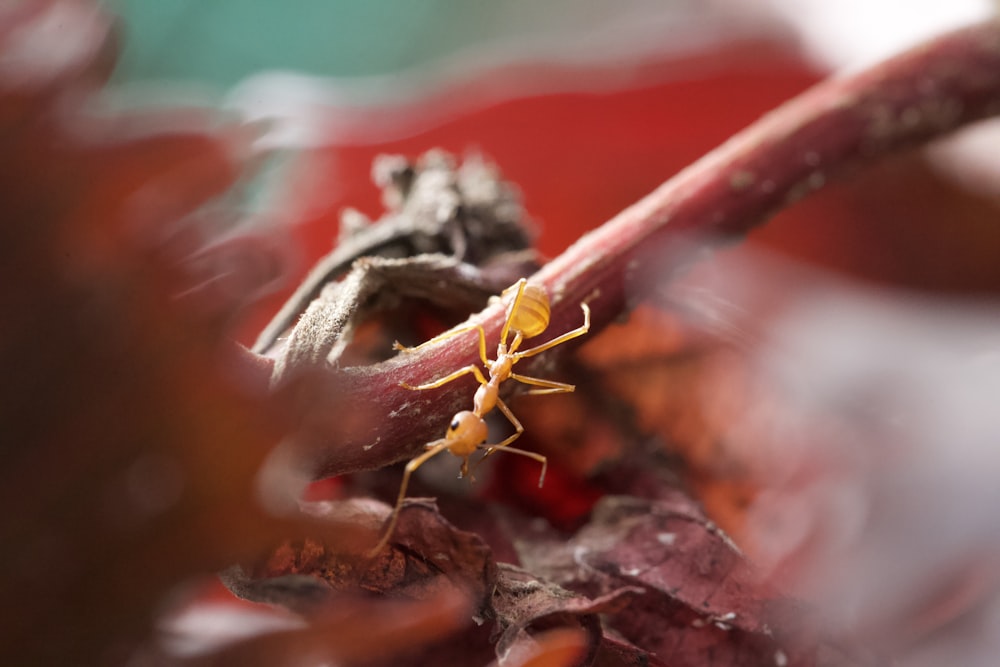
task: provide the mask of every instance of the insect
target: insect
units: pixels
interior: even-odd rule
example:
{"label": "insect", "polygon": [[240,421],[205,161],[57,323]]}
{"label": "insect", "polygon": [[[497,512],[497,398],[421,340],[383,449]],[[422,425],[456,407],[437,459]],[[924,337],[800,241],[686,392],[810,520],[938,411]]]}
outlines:
{"label": "insect", "polygon": [[[410,461],[406,466],[396,504],[384,534],[370,554],[375,555],[386,546],[395,528],[411,474],[428,460],[445,450],[462,459],[461,477],[469,474],[469,457],[479,449],[486,450],[481,460],[500,450],[529,457],[542,463],[539,486],[543,484],[548,460],[540,454],[509,447],[524,431],[523,426],[499,395],[500,385],[510,379],[532,386],[528,394],[549,394],[573,392],[575,385],[521,375],[513,372],[513,366],[522,359],[534,356],[587,333],[590,326],[590,309],[586,303],[580,303],[585,318],[583,325],[535,347],[521,350],[522,341],[539,335],[547,329],[550,317],[550,306],[547,292],[541,286],[530,284],[523,278],[502,292],[501,298],[509,301],[505,321],[501,331],[495,359],[490,360],[487,355],[486,333],[481,324],[451,330],[428,341],[424,345],[477,330],[479,355],[489,377],[474,363],[431,382],[419,385],[401,384],[405,388],[417,391],[437,388],[466,375],[472,374],[480,384],[474,396],[472,409],[455,414],[443,438],[427,443],[424,452]],[[515,432],[499,443],[487,446],[488,429],[484,417],[497,407],[514,427]],[[407,348],[397,343],[393,346],[400,351],[410,351],[417,348]],[[507,343],[512,332],[514,337]]]}

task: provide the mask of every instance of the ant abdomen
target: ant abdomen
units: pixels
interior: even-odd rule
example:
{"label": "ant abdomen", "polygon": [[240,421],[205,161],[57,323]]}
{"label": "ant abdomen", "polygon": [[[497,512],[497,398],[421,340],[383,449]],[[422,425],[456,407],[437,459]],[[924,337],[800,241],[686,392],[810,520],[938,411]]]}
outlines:
{"label": "ant abdomen", "polygon": [[[512,304],[513,311],[509,315],[510,321],[509,328],[516,332],[520,332],[523,338],[531,338],[540,334],[547,329],[550,318],[550,303],[546,290],[542,287],[528,283],[521,290],[520,299]],[[517,289],[516,285],[510,289]]]}

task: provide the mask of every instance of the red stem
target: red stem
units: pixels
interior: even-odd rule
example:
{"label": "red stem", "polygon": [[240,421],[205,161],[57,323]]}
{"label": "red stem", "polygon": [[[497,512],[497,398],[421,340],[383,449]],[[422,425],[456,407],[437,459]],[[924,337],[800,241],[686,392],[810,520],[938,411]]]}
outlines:
{"label": "red stem", "polygon": [[[866,71],[826,81],[772,112],[611,220],[583,237],[530,279],[546,287],[552,297],[552,336],[581,324],[580,302],[589,299],[595,332],[628,309],[627,299],[651,288],[650,275],[668,276],[663,257],[677,259],[678,242],[693,238],[731,239],[741,237],[775,212],[815,190],[849,166],[869,162],[938,137],[968,123],[1000,112],[1000,24],[988,22],[946,35]],[[296,457],[309,475],[320,476],[380,467],[416,455],[429,440],[441,437],[452,414],[471,405],[473,382],[457,381],[435,391],[414,392],[398,387],[400,381],[425,382],[478,360],[472,337],[456,338],[373,366],[322,371],[298,383],[302,422],[294,444]],[[495,341],[502,323],[502,307],[493,305],[474,317]],[[521,363],[517,372],[544,376],[549,353]]]}

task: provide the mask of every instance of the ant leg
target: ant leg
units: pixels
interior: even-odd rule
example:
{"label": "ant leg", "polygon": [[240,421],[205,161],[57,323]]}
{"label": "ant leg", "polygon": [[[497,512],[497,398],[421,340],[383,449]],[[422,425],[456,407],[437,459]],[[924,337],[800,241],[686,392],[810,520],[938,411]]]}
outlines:
{"label": "ant leg", "polygon": [[409,353],[428,345],[442,341],[465,333],[471,331],[476,330],[478,334],[478,344],[481,359],[484,365],[488,367],[490,363],[487,356],[486,339],[486,334],[482,325],[476,324],[449,330],[442,333],[414,347],[408,347],[401,344],[396,340],[392,346],[395,350]]}
{"label": "ant leg", "polygon": [[[539,487],[543,486],[545,476],[547,469],[547,458],[541,454],[507,446],[500,451],[526,456],[540,462],[542,467],[539,479]],[[482,462],[497,446],[481,445],[478,448],[487,449],[487,453],[483,456],[477,464]]]}
{"label": "ant leg", "polygon": [[397,500],[389,522],[383,535],[375,546],[368,553],[368,557],[374,557],[386,546],[392,535],[398,521],[399,514],[406,492],[411,474],[430,458],[447,449],[450,443],[446,440],[439,440],[428,445],[427,451],[414,458],[406,465]]}
{"label": "ant leg", "polygon": [[565,333],[539,346],[518,352],[514,356],[518,359],[534,356],[540,353],[562,344],[570,340],[586,334],[589,330],[590,326],[590,311],[589,306],[585,303],[581,303],[581,307],[584,313],[584,324],[578,328]]}
{"label": "ant leg", "polygon": [[506,447],[522,435],[524,428],[520,422],[505,403],[501,399],[497,398],[497,405],[515,428],[515,433],[509,436],[504,440],[497,444],[488,446],[488,449],[483,458],[489,457],[494,450]]}
{"label": "ant leg", "polygon": [[426,390],[440,387],[452,381],[470,373],[474,375],[480,384],[487,384],[487,380],[483,375],[481,370],[477,366],[471,365],[460,369],[450,374],[429,383],[418,385],[411,385],[405,382],[401,382],[400,386],[410,390]]}
{"label": "ant leg", "polygon": [[525,384],[540,387],[539,389],[532,389],[526,392],[533,395],[567,393],[571,393],[575,391],[575,385],[566,383],[519,375],[511,372],[510,378]]}
{"label": "ant leg", "polygon": [[482,458],[477,462],[477,466],[488,457],[497,451],[501,451],[513,453],[526,456],[540,462],[542,467],[539,479],[539,488],[543,485],[545,476],[547,469],[547,458],[540,454],[508,446],[524,432],[523,426],[509,408],[502,400],[498,399],[497,405],[510,422],[514,425],[516,432],[498,444],[492,445],[480,445],[479,448],[486,450]]}
{"label": "ant leg", "polygon": [[502,328],[499,341],[500,345],[506,346],[508,336],[511,324],[519,306],[523,296],[524,290],[527,284],[527,278],[521,278],[515,284],[503,291],[507,292],[517,287],[517,292],[508,310],[506,319]]}

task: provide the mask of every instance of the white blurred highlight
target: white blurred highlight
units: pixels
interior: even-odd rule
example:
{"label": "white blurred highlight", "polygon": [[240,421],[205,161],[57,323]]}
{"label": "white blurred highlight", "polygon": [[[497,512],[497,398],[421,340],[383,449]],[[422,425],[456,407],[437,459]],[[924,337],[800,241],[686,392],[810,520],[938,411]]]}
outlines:
{"label": "white blurred highlight", "polygon": [[[734,416],[731,438],[744,443],[758,482],[765,489],[750,508],[749,527],[754,556],[783,584],[819,603],[829,632],[905,657],[903,665],[993,665],[1000,650],[1000,527],[996,517],[1000,502],[1000,305],[987,303],[960,303],[864,288],[766,257],[751,257],[743,250],[704,271],[695,271],[670,292],[690,313],[709,313],[700,322],[736,343],[746,352],[751,375],[769,397],[750,396],[751,407]],[[722,311],[727,326],[717,327]]]}
{"label": "white blurred highlight", "polygon": [[43,83],[54,79],[72,69],[98,47],[107,32],[107,24],[96,8],[84,2],[60,2],[47,5],[15,2],[0,8],[0,28],[7,28],[2,23],[16,16],[14,26],[5,37],[4,49],[0,54],[0,83],[4,87],[40,88]]}
{"label": "white blurred highlight", "polygon": [[[873,65],[921,42],[969,24],[997,16],[999,3],[995,0],[849,0],[837,2],[821,0],[716,0],[731,11],[749,13],[778,23],[797,36],[804,52],[823,67],[832,70],[856,70]],[[994,121],[980,124],[934,145],[928,152],[929,161],[939,172],[963,188],[988,196],[1000,196],[1000,180],[995,158],[1000,144],[1000,123]]]}
{"label": "white blurred highlight", "polygon": [[1000,162],[996,159],[1000,150],[1000,120],[987,120],[964,129],[942,141],[931,144],[926,151],[930,163],[939,173],[966,190],[991,197],[1000,196]]}
{"label": "white blurred highlight", "polygon": [[757,11],[764,15],[770,15],[798,34],[804,49],[817,61],[830,68],[856,68],[871,65],[929,38],[970,23],[988,18],[996,13],[995,3],[990,0],[843,0],[836,2],[825,0],[753,0],[749,4],[742,0],[721,0],[734,6],[733,11]]}
{"label": "white blurred highlight", "polygon": [[161,622],[161,640],[164,650],[170,655],[177,658],[187,658],[207,654],[239,641],[268,633],[306,628],[306,623],[300,618],[277,608],[238,602],[204,602],[192,604]]}

